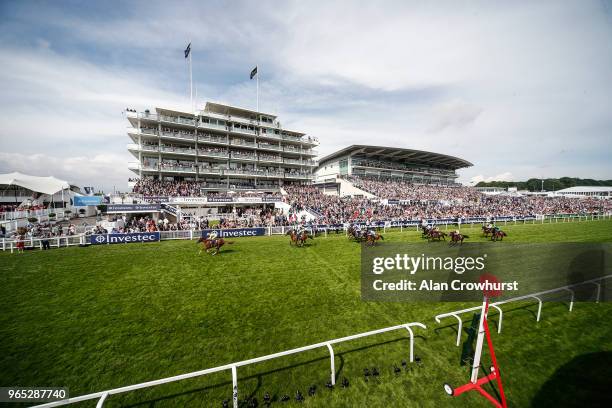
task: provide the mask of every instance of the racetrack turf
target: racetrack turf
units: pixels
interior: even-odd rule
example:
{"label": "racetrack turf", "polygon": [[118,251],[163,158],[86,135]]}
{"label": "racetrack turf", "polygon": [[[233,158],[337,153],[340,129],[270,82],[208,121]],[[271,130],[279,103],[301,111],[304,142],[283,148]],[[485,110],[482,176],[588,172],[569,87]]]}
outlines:
{"label": "racetrack turf", "polygon": [[[307,397],[303,407],[430,407],[489,406],[485,399],[469,393],[452,399],[443,392],[442,383],[463,384],[469,379],[469,367],[460,365],[461,347],[455,347],[456,325],[451,319],[436,325],[433,316],[473,304],[441,303],[362,303],[360,295],[359,245],[334,234],[313,240],[304,248],[289,247],[287,236],[236,239],[216,257],[199,255],[195,241],[166,241],[159,243],[79,247],[0,255],[0,386],[67,386],[73,396],[194,371],[379,328],[414,321],[426,323],[428,330],[416,329],[415,350],[423,365],[412,364],[396,375],[391,367],[408,358],[407,333],[396,331],[335,346],[338,383],[345,376],[351,381],[348,388],[325,389],[325,382],[329,380],[329,356],[325,348],[238,369],[240,399],[255,395],[262,407],[262,396],[267,390],[277,399],[286,394],[294,398],[297,389]],[[534,302],[506,306],[502,333],[493,335],[510,407],[555,406],[576,402],[584,381],[574,375],[587,369],[593,381],[609,385],[612,374],[612,306],[608,303],[578,303],[569,314],[566,302],[545,303],[541,322],[536,323]],[[222,407],[222,399],[231,399],[231,373],[226,372],[110,397],[104,406],[181,407]],[[612,240],[611,220],[537,225],[507,225],[508,242],[586,241],[607,242]],[[420,241],[416,230],[387,232],[386,242]],[[363,368],[379,368],[379,379],[364,380]],[[583,397],[602,401],[609,396],[609,387]],[[478,229],[462,229],[475,241],[480,241]],[[318,385],[315,397],[306,396],[309,385]],[[276,402],[271,406],[298,406],[297,402]],[[96,406],[94,401],[76,406]],[[466,327],[472,316],[465,316]]]}

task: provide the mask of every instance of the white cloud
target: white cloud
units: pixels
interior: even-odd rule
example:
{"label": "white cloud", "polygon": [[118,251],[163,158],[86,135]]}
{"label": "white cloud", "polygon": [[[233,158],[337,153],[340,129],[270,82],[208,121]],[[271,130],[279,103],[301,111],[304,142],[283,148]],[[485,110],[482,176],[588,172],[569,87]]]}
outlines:
{"label": "white cloud", "polygon": [[503,181],[515,181],[511,172],[505,172],[494,176],[486,177],[482,175],[477,175],[470,178],[470,184],[476,184],[480,182]]}
{"label": "white cloud", "polygon": [[80,186],[93,186],[97,189],[104,187],[115,187],[120,191],[127,191],[127,179],[134,176],[127,168],[126,155],[98,154],[93,154],[89,156],[75,156],[71,157],[55,156],[41,153],[33,154],[7,153],[0,152],[0,172],[4,173],[15,171],[37,176],[54,176]]}

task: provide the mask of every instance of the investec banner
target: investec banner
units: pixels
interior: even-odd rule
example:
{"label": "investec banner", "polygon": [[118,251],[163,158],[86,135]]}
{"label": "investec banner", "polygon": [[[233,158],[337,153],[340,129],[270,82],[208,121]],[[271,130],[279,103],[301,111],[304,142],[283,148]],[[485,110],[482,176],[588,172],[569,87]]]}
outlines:
{"label": "investec banner", "polygon": [[217,236],[221,238],[235,238],[240,237],[263,236],[266,234],[266,228],[239,228],[237,229],[210,229],[202,230],[202,237],[206,238],[210,232],[215,231],[217,232]]}
{"label": "investec banner", "polygon": [[121,213],[126,212],[157,212],[161,209],[159,204],[118,204],[114,205],[107,205],[107,212],[110,213],[117,212]]}
{"label": "investec banner", "polygon": [[207,202],[211,203],[226,202],[232,202],[234,201],[232,197],[226,196],[208,196],[207,198]]}
{"label": "investec banner", "polygon": [[94,245],[106,244],[110,244],[133,243],[138,242],[143,243],[160,241],[160,232],[150,232],[148,233],[136,233],[114,234],[96,234],[90,236],[90,243]]}

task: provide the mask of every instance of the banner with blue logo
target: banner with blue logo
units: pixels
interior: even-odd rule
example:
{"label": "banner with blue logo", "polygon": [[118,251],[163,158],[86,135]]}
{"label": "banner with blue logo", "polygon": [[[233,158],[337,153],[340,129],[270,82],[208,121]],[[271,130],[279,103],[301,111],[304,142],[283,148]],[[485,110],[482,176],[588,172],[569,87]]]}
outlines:
{"label": "banner with blue logo", "polygon": [[148,232],[146,233],[129,233],[119,234],[121,233],[113,234],[95,234],[90,236],[90,242],[92,245],[111,244],[134,243],[140,243],[155,242],[160,241],[160,232]]}
{"label": "banner with blue logo", "polygon": [[76,196],[75,194],[73,202],[74,207],[75,206],[96,206],[101,204],[102,202],[102,196]]}
{"label": "banner with blue logo", "polygon": [[266,235],[266,228],[260,228],[248,228],[226,229],[210,229],[202,230],[202,237],[207,238],[209,234],[213,231],[217,231],[217,237],[222,238],[234,238],[243,237],[262,236]]}
{"label": "banner with blue logo", "polygon": [[120,212],[159,212],[160,208],[160,204],[112,204],[107,206],[107,213]]}

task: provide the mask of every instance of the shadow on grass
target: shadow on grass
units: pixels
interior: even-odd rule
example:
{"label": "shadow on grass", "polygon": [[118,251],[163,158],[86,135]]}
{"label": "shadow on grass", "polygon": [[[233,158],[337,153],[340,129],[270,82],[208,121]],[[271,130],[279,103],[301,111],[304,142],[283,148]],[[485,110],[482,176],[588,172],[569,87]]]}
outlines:
{"label": "shadow on grass", "polygon": [[[227,387],[228,391],[228,398],[231,407],[231,389],[232,381],[226,381],[207,386],[196,388],[186,391],[127,405],[123,405],[117,402],[119,406],[127,408],[143,407],[147,406],[151,408],[155,407],[155,403],[171,400],[178,397],[195,394],[222,387]],[[329,356],[326,356],[283,367],[244,377],[240,377],[241,381],[257,379],[257,384],[254,390],[246,396],[241,396],[239,406],[246,407],[245,399],[251,399],[262,391],[263,380],[265,376],[318,362],[325,360],[329,361]],[[376,343],[352,349],[335,354],[335,358],[339,359],[340,363],[336,368],[335,377],[337,382],[336,387],[340,386],[338,380],[340,377],[345,364],[344,356],[353,353],[389,344],[393,344],[404,341],[409,343],[410,339],[407,337],[403,337]],[[415,335],[415,341],[418,339],[426,341],[427,337],[420,335]],[[280,397],[276,394],[272,396],[272,402],[280,401]],[[329,381],[329,371],[326,371],[324,376],[325,382]],[[229,370],[227,370],[228,375],[231,375]],[[317,387],[321,390],[325,387]]]}
{"label": "shadow on grass", "polygon": [[531,402],[531,407],[607,407],[612,407],[612,351],[584,354],[576,357],[561,367],[544,383]]}

